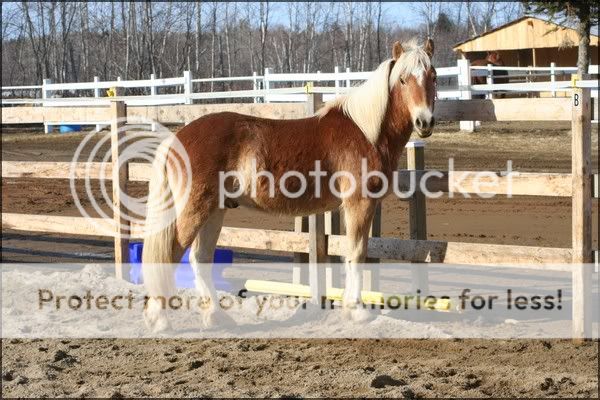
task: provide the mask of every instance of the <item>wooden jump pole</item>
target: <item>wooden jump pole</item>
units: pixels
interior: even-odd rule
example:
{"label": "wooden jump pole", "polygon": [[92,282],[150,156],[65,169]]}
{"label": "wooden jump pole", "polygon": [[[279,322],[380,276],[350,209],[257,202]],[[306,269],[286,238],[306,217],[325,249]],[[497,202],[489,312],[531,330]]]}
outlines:
{"label": "wooden jump pole", "polygon": [[[426,203],[425,195],[419,190],[417,185],[417,189],[414,194],[409,200],[409,221],[410,239],[417,240],[427,240]],[[410,170],[423,171],[425,168],[425,155],[424,157],[425,143],[422,141],[411,141],[406,145],[407,155],[407,168]],[[423,294],[429,292],[428,270],[425,264],[421,263],[411,267],[411,289],[413,293],[420,289]],[[417,178],[416,182],[420,182]]]}
{"label": "wooden jump pole", "polygon": [[579,341],[590,337],[592,328],[592,317],[591,313],[593,258],[592,249],[592,185],[591,162],[591,102],[590,89],[573,87],[572,98],[572,235],[572,297],[572,314],[573,321],[572,330],[573,338]]}
{"label": "wooden jump pole", "polygon": [[124,218],[125,212],[122,208],[122,203],[124,199],[121,196],[121,191],[126,194],[129,171],[127,162],[120,164],[120,157],[121,151],[119,142],[124,138],[125,134],[122,130],[123,126],[126,124],[127,112],[126,104],[122,101],[112,101],[110,105],[111,117],[111,146],[112,180],[113,218],[115,226],[114,241],[115,263],[115,274],[117,278],[124,279],[128,276],[128,271],[126,271],[126,266],[129,262],[129,241],[128,236],[130,232],[130,222]]}

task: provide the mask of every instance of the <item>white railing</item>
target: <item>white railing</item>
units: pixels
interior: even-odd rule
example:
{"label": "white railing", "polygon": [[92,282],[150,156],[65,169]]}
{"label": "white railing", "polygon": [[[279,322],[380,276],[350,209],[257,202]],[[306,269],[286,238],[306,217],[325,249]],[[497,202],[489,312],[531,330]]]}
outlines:
{"label": "white railing", "polygon": [[[2,87],[2,105],[40,104],[46,106],[107,105],[110,100],[105,92],[112,88],[113,95],[122,99],[129,105],[146,105],[191,104],[195,101],[223,99],[251,99],[255,102],[305,102],[307,98],[306,84],[321,84],[321,86],[310,88],[312,92],[323,93],[326,101],[346,92],[352,86],[369,78],[371,72],[351,72],[348,67],[343,72],[337,66],[332,73],[273,73],[270,68],[266,68],[262,76],[255,73],[251,76],[208,78],[192,79],[190,71],[184,71],[182,77],[156,79],[152,74],[148,80],[129,80],[101,81],[96,76],[93,82],[61,83],[53,83],[48,78],[40,85]],[[470,99],[474,95],[484,95],[490,99],[493,94],[511,92],[546,92],[556,97],[558,91],[566,92],[572,88],[572,82],[555,78],[576,73],[577,67],[556,67],[553,62],[549,67],[524,67],[470,66],[469,60],[460,59],[456,66],[436,68],[438,78],[450,78],[453,82],[448,86],[438,88],[438,99]],[[248,82],[253,89],[245,90],[194,92],[194,84],[213,84],[222,82]],[[31,92],[40,90],[41,98],[5,98],[5,92]],[[576,87],[593,87],[592,96],[598,98],[598,79],[586,81],[578,81]],[[137,88],[147,93],[133,96],[123,96],[123,90]],[[486,77],[486,84],[472,85],[472,78],[477,76]],[[474,122],[465,121],[460,125],[465,129],[474,129]],[[177,93],[167,94],[159,94],[159,89],[167,87]],[[592,65],[589,69],[590,74],[598,75],[598,65]],[[494,83],[494,78],[510,79],[510,83]],[[508,75],[494,77],[494,71],[506,71]],[[525,82],[514,82],[521,79]],[[546,81],[538,81],[545,77]]]}

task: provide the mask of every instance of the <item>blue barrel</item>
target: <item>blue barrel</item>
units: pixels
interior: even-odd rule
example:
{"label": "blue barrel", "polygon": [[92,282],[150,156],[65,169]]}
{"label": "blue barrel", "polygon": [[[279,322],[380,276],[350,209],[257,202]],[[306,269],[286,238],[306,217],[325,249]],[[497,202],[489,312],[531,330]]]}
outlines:
{"label": "blue barrel", "polygon": [[81,131],[81,125],[60,125],[59,129],[60,133],[68,133],[77,132]]}
{"label": "blue barrel", "polygon": [[[212,273],[213,281],[217,289],[222,290],[229,291],[232,287],[231,283],[222,276],[223,269],[228,265],[233,264],[233,251],[228,249],[216,249],[214,255]],[[132,283],[139,284],[143,283],[143,278],[141,266],[142,258],[143,243],[139,242],[133,242],[129,244],[129,256],[131,265],[130,272],[130,280]],[[182,258],[181,263],[175,272],[176,284],[177,288],[195,288],[195,282],[194,284],[195,277],[189,261],[189,256],[190,250],[187,249]]]}

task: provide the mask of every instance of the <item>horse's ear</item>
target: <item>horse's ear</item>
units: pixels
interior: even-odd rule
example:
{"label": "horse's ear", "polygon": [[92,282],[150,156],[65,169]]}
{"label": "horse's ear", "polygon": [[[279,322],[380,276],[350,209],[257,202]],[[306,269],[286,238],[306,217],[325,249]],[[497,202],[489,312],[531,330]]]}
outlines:
{"label": "horse's ear", "polygon": [[392,52],[392,56],[394,60],[398,60],[398,59],[404,51],[400,42],[398,41],[396,41],[393,46]]}
{"label": "horse's ear", "polygon": [[428,38],[425,44],[424,49],[430,58],[433,56],[434,50],[434,43],[432,39],[430,38]]}

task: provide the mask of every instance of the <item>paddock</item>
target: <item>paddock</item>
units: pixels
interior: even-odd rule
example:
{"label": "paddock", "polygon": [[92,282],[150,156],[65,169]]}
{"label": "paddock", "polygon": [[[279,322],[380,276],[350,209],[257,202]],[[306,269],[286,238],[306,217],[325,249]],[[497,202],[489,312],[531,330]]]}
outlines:
{"label": "paddock", "polygon": [[[426,262],[471,265],[495,265],[514,266],[527,263],[529,267],[571,272],[573,291],[573,338],[590,336],[592,320],[588,309],[591,296],[593,250],[592,245],[592,196],[598,192],[598,175],[591,170],[591,114],[597,115],[597,107],[592,111],[589,89],[574,88],[572,98],[456,100],[443,100],[436,103],[435,118],[440,121],[478,120],[483,121],[570,121],[572,133],[572,174],[535,172],[502,175],[498,173],[487,182],[471,180],[474,171],[446,171],[439,177],[427,180],[427,190],[454,193],[459,185],[466,192],[476,194],[484,193],[506,195],[509,181],[514,196],[550,196],[572,198],[572,247],[547,247],[451,242],[427,240],[427,229],[425,196],[418,191],[409,202],[410,240],[381,236],[381,214],[377,213],[368,247],[368,258],[406,261],[416,263],[412,271],[413,287],[426,288],[428,280]],[[201,115],[226,109],[272,118],[295,118],[313,113],[322,102],[322,94],[312,94],[306,104],[248,104],[153,106],[126,107],[118,98],[108,107],[3,107],[3,124],[25,119],[33,123],[111,121],[112,162],[108,166],[112,180],[125,189],[129,182],[144,182],[149,180],[149,164],[127,163],[119,168],[118,127],[123,119],[149,118],[161,123],[185,123]],[[339,287],[339,271],[319,267],[320,262],[344,255],[345,237],[340,234],[340,219],[336,212],[296,219],[295,232],[261,229],[223,227],[218,246],[293,253],[296,261],[306,262],[306,268],[297,267],[293,274],[293,285],[308,284],[312,296],[321,296],[327,288]],[[43,232],[95,236],[105,236],[107,221],[99,219],[93,220],[77,217],[2,213],[2,220],[4,228],[33,232]],[[2,178],[22,178],[68,179],[70,163],[51,162],[35,163],[3,161]],[[130,230],[133,238],[139,238],[139,227],[134,225],[114,232],[116,277],[127,277],[128,241],[125,236]],[[400,186],[407,184],[411,174],[415,174],[419,183],[424,173],[424,148],[417,142],[407,148],[407,170],[401,171]],[[379,290],[378,268],[375,263],[365,274],[365,290]],[[91,169],[93,178],[99,177],[100,164],[92,163]],[[79,164],[76,170],[77,177],[81,177],[87,165]],[[113,204],[120,204],[117,191],[113,193]],[[120,212],[116,212],[113,218],[122,222]]]}

